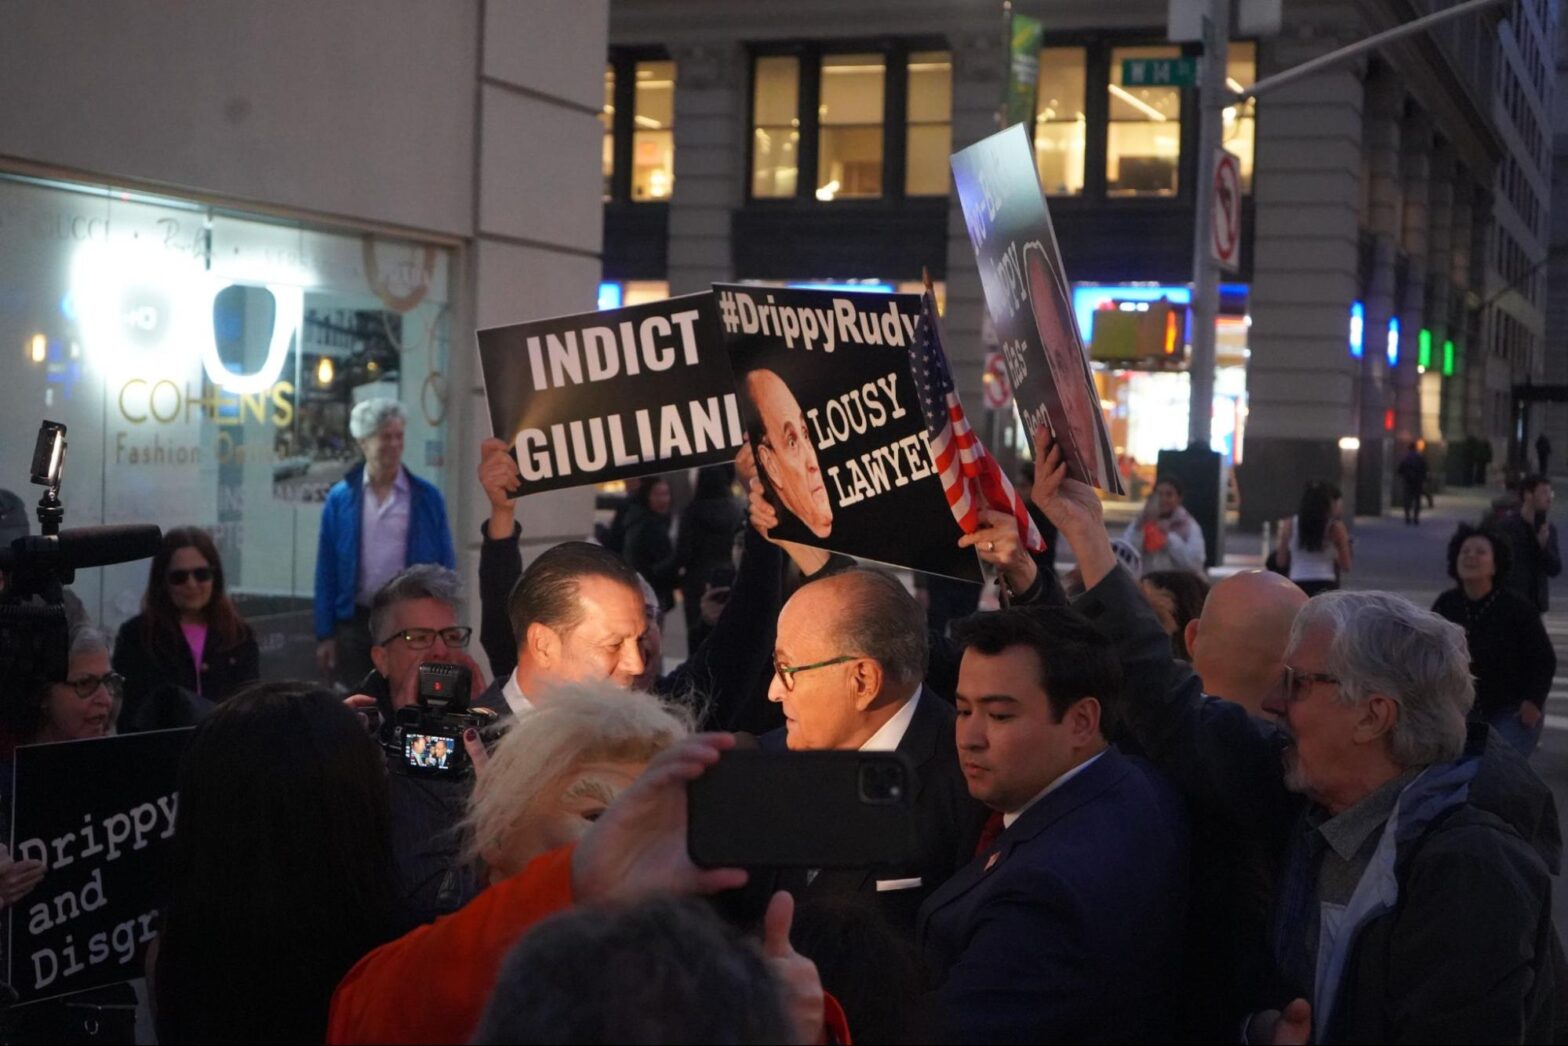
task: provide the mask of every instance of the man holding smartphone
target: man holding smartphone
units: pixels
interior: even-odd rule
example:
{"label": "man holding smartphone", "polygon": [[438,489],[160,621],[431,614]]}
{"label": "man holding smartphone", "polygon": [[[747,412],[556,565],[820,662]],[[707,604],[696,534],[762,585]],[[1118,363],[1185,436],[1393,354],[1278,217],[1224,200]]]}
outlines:
{"label": "man holding smartphone", "polygon": [[1007,610],[977,615],[955,626],[955,637],[963,649],[957,697],[957,753],[970,794],[994,811],[976,858],[929,897],[919,913],[919,942],[937,982],[939,1014],[951,1036],[964,1041],[1148,1041],[1169,1038],[1179,979],[1188,864],[1188,824],[1180,795],[1144,761],[1123,755],[1105,739],[1122,678],[1111,642],[1074,610],[1057,607]]}
{"label": "man holding smartphone", "polygon": [[898,751],[915,766],[914,801],[918,852],[910,861],[878,868],[785,873],[782,884],[800,899],[870,893],[894,927],[912,932],[916,912],[924,898],[973,856],[986,810],[968,795],[953,746],[953,707],[923,686],[929,651],[924,612],[896,578],[876,570],[853,569],[807,583],[789,599],[779,617],[774,652],[775,673],[767,696],[783,709],[787,726],[759,738],[763,750]]}

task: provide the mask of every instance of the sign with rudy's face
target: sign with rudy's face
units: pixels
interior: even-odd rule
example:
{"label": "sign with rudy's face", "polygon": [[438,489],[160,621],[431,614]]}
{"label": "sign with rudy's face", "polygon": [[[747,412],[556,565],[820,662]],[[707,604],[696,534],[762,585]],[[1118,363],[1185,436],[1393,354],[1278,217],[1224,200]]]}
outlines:
{"label": "sign with rudy's face", "polygon": [[975,552],[957,547],[961,534],[929,450],[926,421],[911,365],[921,314],[920,295],[775,288],[715,284],[714,294],[731,360],[743,423],[757,461],[759,480],[778,521],[768,536],[885,563],[977,582],[981,576]]}
{"label": "sign with rudy's face", "polygon": [[1115,493],[1124,492],[1088,359],[1071,304],[1071,293],[1024,126],[1016,125],[951,156],[954,179],[977,260],[986,303],[999,340],[1021,420],[1028,430],[1047,424],[1066,459],[1069,476]]}

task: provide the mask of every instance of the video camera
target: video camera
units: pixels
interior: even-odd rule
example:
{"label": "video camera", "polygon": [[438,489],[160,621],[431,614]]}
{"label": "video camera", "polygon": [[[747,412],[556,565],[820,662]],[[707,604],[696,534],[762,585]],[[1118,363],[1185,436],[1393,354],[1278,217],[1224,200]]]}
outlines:
{"label": "video camera", "polygon": [[470,708],[471,677],[466,666],[436,662],[427,662],[418,666],[417,704],[397,709],[393,742],[401,756],[404,771],[413,775],[455,777],[468,774],[471,764],[462,739],[465,731],[470,728],[482,731],[496,720],[493,710]]}
{"label": "video camera", "polygon": [[46,487],[36,509],[42,534],[19,538],[0,550],[0,681],[38,683],[66,678],[70,637],[62,589],[73,582],[76,570],[146,559],[158,553],[162,538],[160,527],[149,525],[92,526],[61,531],[65,511],[59,495],[67,446],[65,425],[44,420],[41,425],[32,460],[31,482]]}

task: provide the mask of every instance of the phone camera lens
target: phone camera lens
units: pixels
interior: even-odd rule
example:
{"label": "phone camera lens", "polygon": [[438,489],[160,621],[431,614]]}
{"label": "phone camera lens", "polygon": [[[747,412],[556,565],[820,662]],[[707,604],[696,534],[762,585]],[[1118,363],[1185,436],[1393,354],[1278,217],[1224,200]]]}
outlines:
{"label": "phone camera lens", "polygon": [[861,766],[859,776],[859,788],[861,801],[868,804],[881,805],[899,804],[904,794],[903,770],[900,766],[883,763],[869,763]]}

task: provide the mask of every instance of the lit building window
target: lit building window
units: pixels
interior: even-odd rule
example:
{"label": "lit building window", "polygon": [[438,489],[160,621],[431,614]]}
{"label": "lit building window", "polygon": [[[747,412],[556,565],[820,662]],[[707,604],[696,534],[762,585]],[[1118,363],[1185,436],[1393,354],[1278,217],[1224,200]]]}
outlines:
{"label": "lit building window", "polygon": [[634,201],[666,200],[672,193],[674,175],[673,136],[675,67],[672,61],[647,61],[635,63],[635,94],[631,194]]}
{"label": "lit building window", "polygon": [[950,179],[952,76],[951,55],[946,52],[917,52],[909,54],[907,69],[907,125],[905,195],[947,195]]}
{"label": "lit building window", "polygon": [[[1243,104],[1226,106],[1223,113],[1223,128],[1224,148],[1238,157],[1243,192],[1251,192],[1256,126],[1256,99],[1248,99]],[[1250,87],[1256,81],[1256,44],[1249,41],[1234,41],[1229,45],[1227,61],[1227,86],[1235,92]]]}
{"label": "lit building window", "polygon": [[752,196],[762,198],[793,197],[797,192],[799,140],[799,60],[794,57],[758,57],[755,62],[753,113]]}
{"label": "lit building window", "polygon": [[615,74],[614,66],[607,63],[604,75],[604,102],[599,118],[604,129],[602,151],[603,198],[607,201],[611,199],[614,167],[614,108]]}
{"label": "lit building window", "polygon": [[1123,62],[1128,59],[1181,57],[1179,47],[1118,47],[1111,52],[1109,91],[1109,119],[1106,162],[1107,192],[1109,196],[1173,196],[1177,193],[1181,130],[1181,88],[1166,86],[1123,85]]}
{"label": "lit building window", "polygon": [[1034,137],[1037,169],[1042,187],[1048,195],[1075,195],[1083,193],[1084,180],[1086,128],[1085,105],[1086,56],[1084,48],[1048,48],[1041,51],[1039,72]]}
{"label": "lit building window", "polygon": [[845,54],[824,56],[821,63],[817,178],[815,194],[818,200],[877,197],[882,195],[885,60],[881,54]]}

